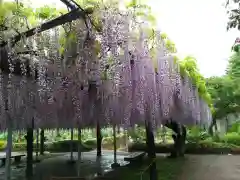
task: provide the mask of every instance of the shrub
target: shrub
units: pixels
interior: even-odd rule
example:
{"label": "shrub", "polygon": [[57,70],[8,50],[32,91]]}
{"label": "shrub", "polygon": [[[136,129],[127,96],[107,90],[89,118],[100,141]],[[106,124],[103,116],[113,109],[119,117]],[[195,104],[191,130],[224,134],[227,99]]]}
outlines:
{"label": "shrub", "polygon": [[6,146],[6,142],[4,141],[0,141],[0,149],[4,149]]}
{"label": "shrub", "polygon": [[207,133],[209,132],[203,131],[199,128],[197,127],[193,127],[189,129],[187,135],[187,141],[192,142],[198,142],[206,139],[210,137],[211,136]]}
{"label": "shrub", "polygon": [[5,133],[0,133],[0,141],[5,141],[7,138],[7,134]]}
{"label": "shrub", "polygon": [[135,128],[128,131],[128,136],[129,134],[130,140],[131,138],[133,142],[144,142],[146,137],[146,135],[145,128],[136,126]]}
{"label": "shrub", "polygon": [[102,144],[113,144],[113,137],[104,137],[102,140]]}
{"label": "shrub", "polygon": [[[26,143],[13,143],[13,151],[26,151],[26,145],[27,147]],[[37,144],[35,143],[33,143],[33,149],[36,150],[37,146]],[[45,146],[46,149],[46,144],[44,144]],[[39,145],[40,147],[40,144]]]}
{"label": "shrub", "polygon": [[84,141],[84,144],[90,147],[96,147],[97,143],[97,141],[94,137],[93,139],[91,139]]}
{"label": "shrub", "polygon": [[[73,140],[73,142],[70,141],[72,140],[65,140],[63,141],[59,141],[51,143],[49,143],[46,149],[46,150],[54,152],[68,152],[70,151],[71,143],[73,143],[72,146],[73,144],[73,151],[78,151],[78,142],[77,140]],[[87,146],[89,145],[82,144],[81,149],[82,153],[84,151],[89,151],[93,149],[94,148]]]}
{"label": "shrub", "polygon": [[202,148],[239,148],[239,147],[233,144],[229,144],[225,143],[217,142],[208,141],[204,140],[205,141],[200,141],[199,143],[199,147]]}
{"label": "shrub", "polygon": [[240,134],[240,122],[238,121],[234,123],[233,123],[229,129],[228,128],[228,132],[233,133],[234,132],[238,132],[236,133]]}
{"label": "shrub", "polygon": [[17,151],[22,151],[20,150],[25,151],[26,149],[26,143],[14,143],[13,145],[13,149]]}
{"label": "shrub", "polygon": [[[71,142],[70,140],[66,140],[66,141],[49,142],[45,142],[44,145],[45,145],[45,149],[46,151],[55,152],[69,152],[70,150]],[[13,146],[13,151],[26,151],[26,143],[14,143]],[[83,142],[81,149],[81,151],[89,151],[93,149],[93,147],[85,144]],[[74,140],[76,141],[73,141],[73,151],[77,151],[78,149],[78,141]],[[0,151],[4,151],[5,147],[5,144],[4,146],[0,147]],[[36,149],[36,143],[34,143],[33,146],[34,149]]]}
{"label": "shrub", "polygon": [[238,133],[234,132],[230,133],[228,133],[221,137],[220,138],[220,142],[222,142],[230,144],[239,145],[240,147],[240,135]]}
{"label": "shrub", "polygon": [[[211,139],[206,139],[208,140],[199,141],[198,143],[194,142],[187,143],[186,146],[186,153],[193,154],[220,154],[225,153],[223,154],[232,153],[240,153],[240,146],[238,146],[231,144],[227,144],[219,142],[212,142]],[[157,144],[156,147],[156,152],[159,153],[170,153],[171,151],[172,145],[170,144]],[[144,143],[134,143],[129,146],[129,151],[146,151],[147,149],[146,144]]]}

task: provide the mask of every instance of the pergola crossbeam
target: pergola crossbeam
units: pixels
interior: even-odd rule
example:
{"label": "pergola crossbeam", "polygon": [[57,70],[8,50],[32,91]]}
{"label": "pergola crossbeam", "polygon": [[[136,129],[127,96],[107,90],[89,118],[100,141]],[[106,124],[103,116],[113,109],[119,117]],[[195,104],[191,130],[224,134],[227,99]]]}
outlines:
{"label": "pergola crossbeam", "polygon": [[76,3],[72,2],[74,1],[68,0],[60,0],[61,2],[65,4],[68,8],[72,10],[77,9]]}
{"label": "pergola crossbeam", "polygon": [[[68,22],[71,22],[77,19],[82,18],[84,19],[86,15],[86,13],[78,8],[79,9],[75,9],[66,14],[60,16],[54,19],[49,21],[42,24],[38,27],[33,28],[11,38],[10,40],[13,46],[19,41],[20,41],[22,37],[30,37],[37,33],[40,33],[45,31],[56,27],[64,24]],[[7,45],[8,43],[9,42],[5,41],[4,42],[0,44],[0,47],[3,47]]]}

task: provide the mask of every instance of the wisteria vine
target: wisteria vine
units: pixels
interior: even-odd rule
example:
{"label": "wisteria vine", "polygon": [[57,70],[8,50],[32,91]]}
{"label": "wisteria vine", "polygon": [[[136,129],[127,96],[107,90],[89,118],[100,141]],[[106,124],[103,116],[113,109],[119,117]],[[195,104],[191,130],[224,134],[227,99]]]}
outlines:
{"label": "wisteria vine", "polygon": [[[4,103],[8,98],[9,113],[14,129],[23,129],[28,127],[33,119],[35,128],[50,128],[95,127],[98,122],[103,126],[114,124],[126,127],[130,127],[136,124],[144,125],[148,120],[154,127],[158,127],[171,119],[179,123],[190,125],[211,122],[211,115],[209,107],[200,97],[196,89],[187,76],[181,77],[179,66],[167,52],[159,31],[156,39],[157,53],[157,67],[155,67],[148,47],[149,37],[144,31],[145,23],[138,23],[130,11],[121,11],[117,8],[99,9],[99,14],[103,28],[101,32],[95,31],[91,26],[91,22],[85,21],[89,24],[84,28],[82,20],[72,21],[72,28],[77,38],[65,44],[63,56],[59,54],[60,29],[56,28],[42,33],[37,33],[28,40],[23,41],[37,53],[29,56],[22,54],[17,54],[15,49],[11,47],[7,50],[10,67],[20,60],[22,76],[13,75],[14,68],[10,68],[10,76],[1,73],[0,129],[6,129],[6,108]],[[31,77],[27,77],[27,67],[24,59],[30,59],[30,65]],[[101,44],[98,52],[96,44]]]}

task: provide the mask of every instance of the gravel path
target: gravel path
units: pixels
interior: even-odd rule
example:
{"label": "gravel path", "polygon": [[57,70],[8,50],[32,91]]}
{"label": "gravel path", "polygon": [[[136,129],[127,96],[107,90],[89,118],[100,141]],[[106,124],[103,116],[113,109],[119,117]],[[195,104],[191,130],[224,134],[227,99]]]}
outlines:
{"label": "gravel path", "polygon": [[182,174],[178,180],[240,180],[240,156],[230,155],[190,155],[186,157],[188,158],[188,159],[182,170]]}

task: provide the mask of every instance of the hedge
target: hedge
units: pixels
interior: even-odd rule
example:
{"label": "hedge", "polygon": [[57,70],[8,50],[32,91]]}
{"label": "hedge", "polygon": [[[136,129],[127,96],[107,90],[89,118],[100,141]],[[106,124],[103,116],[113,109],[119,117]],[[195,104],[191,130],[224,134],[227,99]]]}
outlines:
{"label": "hedge", "polygon": [[[217,143],[213,142],[212,143],[201,141],[203,142],[195,143],[190,143],[186,144],[186,149],[185,153],[188,154],[240,154],[240,147],[235,145],[221,143]],[[172,144],[156,144],[156,152],[159,153],[169,153],[171,152]],[[142,143],[134,143],[130,145],[129,146],[129,150],[130,152],[137,151],[146,151],[147,147],[146,148],[146,144]]]}
{"label": "hedge", "polygon": [[[71,144],[71,140],[65,140],[63,141],[49,142],[45,142],[44,147],[45,145],[45,150],[51,152],[69,152],[70,150]],[[26,151],[26,143],[14,143],[13,146],[13,151]],[[89,151],[94,149],[93,143],[90,141],[86,143],[92,144],[90,145],[83,143],[81,148],[82,152],[84,152]],[[73,142],[73,151],[77,151],[78,149],[78,142],[79,141],[75,140]],[[4,142],[4,146],[3,144],[2,146],[0,142],[0,151],[5,151],[6,146]],[[34,143],[33,145],[34,147],[34,151],[36,148],[36,143]]]}

